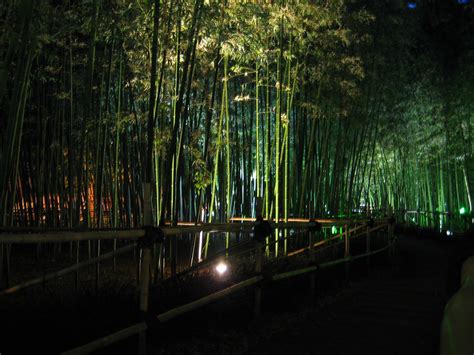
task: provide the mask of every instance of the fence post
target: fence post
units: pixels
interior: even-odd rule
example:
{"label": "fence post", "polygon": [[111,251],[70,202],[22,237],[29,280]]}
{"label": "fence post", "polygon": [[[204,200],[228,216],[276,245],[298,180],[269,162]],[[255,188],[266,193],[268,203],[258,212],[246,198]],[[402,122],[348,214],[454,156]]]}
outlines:
{"label": "fence post", "polygon": [[344,253],[344,257],[348,257],[350,254],[349,236],[349,234],[348,225],[344,225],[344,236],[345,246]]}
{"label": "fence post", "polygon": [[149,292],[151,276],[151,263],[152,259],[151,254],[152,254],[151,249],[155,243],[162,244],[164,238],[161,229],[156,227],[146,226],[145,229],[145,236],[139,242],[139,247],[142,251],[141,277],[140,280],[140,295],[139,302],[140,312],[144,315],[148,312],[149,296]]}
{"label": "fence post", "polygon": [[[313,264],[315,259],[314,255],[314,251],[313,244],[314,244],[313,237],[313,232],[309,230],[309,248],[310,260],[311,264]],[[311,302],[314,298],[315,292],[315,274],[311,272],[310,277],[310,296]]]}
{"label": "fence post", "polygon": [[[308,230],[309,234],[309,248],[310,264],[314,264],[315,260],[314,243],[313,237],[316,236],[320,235],[320,234],[322,230],[322,225],[318,222],[312,219],[311,218],[309,222],[313,224]],[[313,273],[310,273],[310,295],[311,301],[313,301],[315,296],[316,280],[316,276],[315,272],[311,272]]]}
{"label": "fence post", "polygon": [[[143,320],[147,321],[147,316],[149,304],[149,296],[151,273],[151,248],[156,243],[162,244],[164,238],[161,229],[150,226],[145,226],[145,236],[139,242],[139,246],[142,251],[141,276],[140,281],[139,309]],[[146,346],[146,329],[139,333],[139,351],[140,355],[146,354],[147,347]]]}
{"label": "fence post", "polygon": [[[263,252],[262,247],[263,247],[262,243],[258,242],[255,242],[255,251],[256,255],[255,260],[255,274],[258,275],[262,272],[262,260]],[[255,288],[254,312],[254,317],[257,318],[260,316],[262,287],[259,283]]]}
{"label": "fence post", "polygon": [[[344,226],[344,235],[345,241],[344,258],[348,258],[350,255],[350,247],[349,228],[347,224],[345,225]],[[350,279],[349,278],[350,267],[350,263],[351,262],[347,261],[345,263],[345,268],[346,280]]]}
{"label": "fence post", "polygon": [[[117,268],[116,259],[116,258],[114,255],[113,262],[113,271],[115,272]],[[113,251],[116,251],[117,249],[117,239],[114,239],[113,244]]]}
{"label": "fence post", "polygon": [[392,215],[389,220],[388,233],[388,243],[390,244],[389,251],[389,256],[392,257],[393,257],[394,253],[394,243],[393,245],[394,237],[395,219],[393,215]]}
{"label": "fence post", "polygon": [[4,244],[0,244],[0,290],[4,288],[8,288],[4,285]]}
{"label": "fence post", "polygon": [[154,249],[156,249],[154,257],[153,265],[154,271],[154,275],[153,279],[155,283],[159,280],[163,279],[163,243],[158,243],[157,247]]}
{"label": "fence post", "polygon": [[[161,238],[162,236],[161,230],[157,230],[152,227],[153,221],[153,217],[151,201],[151,182],[147,182],[143,184],[144,196],[144,203],[143,222],[145,230],[145,235],[140,244],[138,266],[137,270],[139,273],[137,282],[138,281],[140,291],[139,298],[139,307],[140,313],[143,319],[146,319],[148,310],[149,300],[150,277],[151,257],[151,248],[155,242],[159,234]],[[145,355],[147,352],[146,329],[139,333],[139,355]]]}
{"label": "fence post", "polygon": [[[391,244],[390,243],[392,232],[392,226],[390,222],[388,222],[387,229],[387,245]],[[390,248],[389,250],[389,256],[390,254]]]}
{"label": "fence post", "polygon": [[150,282],[150,275],[151,249],[148,247],[143,247],[142,252],[142,265],[140,283],[140,312],[145,313],[148,311],[149,288]]}
{"label": "fence post", "polygon": [[11,245],[9,244],[3,244],[1,245],[0,254],[0,288],[1,290],[2,286],[5,288],[9,288],[10,286],[10,251]]}
{"label": "fence post", "polygon": [[[80,256],[80,241],[77,241],[76,243],[75,256],[75,263],[78,264],[79,264]],[[76,296],[78,295],[79,281],[79,270],[76,270],[74,280]]]}
{"label": "fence post", "polygon": [[[142,259],[141,268],[139,306],[140,313],[145,320],[148,311],[149,297],[150,275],[150,271],[151,251],[150,247],[143,247],[142,250]],[[139,333],[139,354],[141,355],[146,354],[146,330]]]}
{"label": "fence post", "polygon": [[366,255],[367,272],[369,275],[370,271],[370,258],[371,244],[370,225],[368,224],[366,228],[366,249],[367,257]]}
{"label": "fence post", "polygon": [[[255,243],[255,274],[257,275],[261,274],[262,270],[263,254],[263,246],[266,245],[266,241],[268,237],[272,236],[274,231],[268,221],[265,221],[261,215],[258,215],[256,219],[256,224],[253,228],[254,237]],[[254,316],[255,318],[259,318],[260,312],[261,298],[262,288],[261,284],[257,284],[255,291]]]}
{"label": "fence post", "polygon": [[[98,262],[97,261],[95,270],[96,282],[96,294],[100,293],[99,292],[100,284],[100,262]],[[96,256],[98,257],[100,256],[101,248],[101,241],[99,240],[97,240],[97,248],[96,252],[97,252]]]}
{"label": "fence post", "polygon": [[136,250],[137,260],[136,278],[137,280],[137,287],[140,288],[141,271],[142,267],[142,258],[143,250],[139,248]]}
{"label": "fence post", "polygon": [[171,275],[172,277],[176,275],[177,269],[177,236],[170,236],[170,249]]}

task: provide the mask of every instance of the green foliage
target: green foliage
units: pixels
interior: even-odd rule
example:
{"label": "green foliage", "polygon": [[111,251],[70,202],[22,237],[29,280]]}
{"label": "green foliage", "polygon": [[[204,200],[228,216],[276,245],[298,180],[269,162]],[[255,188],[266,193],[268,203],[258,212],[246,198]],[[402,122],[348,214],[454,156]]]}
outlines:
{"label": "green foliage", "polygon": [[195,188],[199,191],[203,190],[209,186],[212,180],[211,176],[211,172],[207,169],[206,164],[203,160],[199,159],[198,159],[193,162],[194,173],[194,177],[193,180]]}

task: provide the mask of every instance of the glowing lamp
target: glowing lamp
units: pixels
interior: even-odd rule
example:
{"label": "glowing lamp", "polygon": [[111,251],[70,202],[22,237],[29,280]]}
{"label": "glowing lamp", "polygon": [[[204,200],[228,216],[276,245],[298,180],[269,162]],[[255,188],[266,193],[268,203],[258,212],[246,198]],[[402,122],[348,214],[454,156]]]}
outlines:
{"label": "glowing lamp", "polygon": [[215,268],[219,275],[222,275],[227,272],[228,268],[228,267],[224,262],[220,262]]}
{"label": "glowing lamp", "polygon": [[332,226],[331,230],[332,234],[337,234],[337,228],[334,226]]}
{"label": "glowing lamp", "polygon": [[460,214],[462,215],[466,214],[467,210],[465,207],[461,207],[459,211]]}
{"label": "glowing lamp", "polygon": [[446,233],[447,236],[453,236],[454,233],[450,230],[447,230]]}
{"label": "glowing lamp", "polygon": [[417,7],[417,5],[415,1],[408,1],[407,3],[407,7],[410,9],[416,9]]}

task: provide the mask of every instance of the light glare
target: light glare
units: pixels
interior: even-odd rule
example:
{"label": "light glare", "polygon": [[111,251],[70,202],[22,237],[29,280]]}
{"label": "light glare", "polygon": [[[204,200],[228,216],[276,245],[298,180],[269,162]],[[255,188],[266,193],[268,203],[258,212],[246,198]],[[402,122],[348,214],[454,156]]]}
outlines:
{"label": "light glare", "polygon": [[220,275],[224,274],[227,270],[228,268],[226,264],[222,262],[220,263],[216,266],[216,270]]}

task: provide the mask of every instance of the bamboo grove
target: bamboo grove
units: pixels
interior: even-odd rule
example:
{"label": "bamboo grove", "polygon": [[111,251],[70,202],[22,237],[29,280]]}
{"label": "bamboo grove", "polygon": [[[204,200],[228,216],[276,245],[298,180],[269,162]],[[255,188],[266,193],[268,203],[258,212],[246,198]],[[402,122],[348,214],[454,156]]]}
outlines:
{"label": "bamboo grove", "polygon": [[[315,0],[236,1],[232,0],[116,0],[60,1],[6,0],[0,6],[0,138],[0,213],[3,226],[94,227],[132,227],[144,224],[143,214],[150,196],[154,223],[162,220],[225,221],[234,216],[255,216],[259,209],[266,218],[334,216],[384,208],[453,212],[464,206],[472,212],[473,170],[473,45],[460,28],[455,38],[465,48],[456,52],[456,68],[447,68],[444,64],[454,58],[438,58],[420,33],[424,18],[437,10],[423,7],[416,13],[408,11],[403,1]],[[472,27],[472,12],[459,7],[464,23]],[[437,25],[436,18],[428,17],[434,29]]]}

